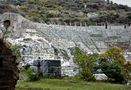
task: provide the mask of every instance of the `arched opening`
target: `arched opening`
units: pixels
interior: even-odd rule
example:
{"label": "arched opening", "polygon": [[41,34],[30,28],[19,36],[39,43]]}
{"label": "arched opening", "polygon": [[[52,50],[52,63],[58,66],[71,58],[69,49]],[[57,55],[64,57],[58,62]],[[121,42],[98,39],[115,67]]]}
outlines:
{"label": "arched opening", "polygon": [[7,30],[9,26],[10,26],[11,22],[10,20],[9,20],[5,20],[3,23],[4,26]]}

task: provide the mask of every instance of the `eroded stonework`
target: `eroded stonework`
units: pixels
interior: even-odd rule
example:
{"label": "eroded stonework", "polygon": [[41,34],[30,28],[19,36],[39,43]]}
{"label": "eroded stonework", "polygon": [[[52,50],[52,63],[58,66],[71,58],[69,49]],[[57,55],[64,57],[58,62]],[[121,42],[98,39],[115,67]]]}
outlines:
{"label": "eroded stonework", "polygon": [[15,90],[15,86],[19,77],[19,72],[17,66],[16,56],[13,55],[11,50],[7,44],[2,40],[0,40],[0,90]]}

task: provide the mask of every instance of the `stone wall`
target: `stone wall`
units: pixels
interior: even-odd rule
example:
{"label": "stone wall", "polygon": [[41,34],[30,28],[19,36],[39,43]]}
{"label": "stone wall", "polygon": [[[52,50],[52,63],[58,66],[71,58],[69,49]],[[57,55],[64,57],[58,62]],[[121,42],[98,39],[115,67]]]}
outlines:
{"label": "stone wall", "polygon": [[6,44],[7,43],[4,43],[1,39],[0,41],[0,90],[15,90],[15,86],[19,77],[19,72],[17,66],[16,56],[13,55],[12,52]]}

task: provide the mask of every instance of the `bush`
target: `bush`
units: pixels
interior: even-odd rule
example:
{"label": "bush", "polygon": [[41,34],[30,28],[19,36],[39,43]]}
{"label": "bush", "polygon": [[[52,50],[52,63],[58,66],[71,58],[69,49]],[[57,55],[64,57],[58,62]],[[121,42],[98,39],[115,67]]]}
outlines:
{"label": "bush", "polygon": [[86,69],[82,69],[82,71],[80,73],[80,78],[86,81],[95,81],[95,76],[94,78],[93,74],[89,68],[84,68]]}
{"label": "bush", "polygon": [[32,68],[28,68],[26,72],[28,78],[27,81],[35,81],[39,79],[39,77],[38,70]]}
{"label": "bush", "polygon": [[100,59],[101,57],[99,64],[100,68],[103,72],[105,74],[108,76],[109,80],[117,83],[126,83],[128,79],[129,73],[127,73],[127,69],[125,67],[125,59],[123,55],[123,50],[121,48],[114,46],[110,48],[106,51],[106,52],[100,55]]}
{"label": "bush", "polygon": [[106,74],[106,75],[109,79],[109,81],[117,83],[123,83],[127,82],[125,75],[125,74],[122,69],[124,69],[117,64],[109,62],[103,62],[103,64],[102,62],[100,66],[104,74]]}

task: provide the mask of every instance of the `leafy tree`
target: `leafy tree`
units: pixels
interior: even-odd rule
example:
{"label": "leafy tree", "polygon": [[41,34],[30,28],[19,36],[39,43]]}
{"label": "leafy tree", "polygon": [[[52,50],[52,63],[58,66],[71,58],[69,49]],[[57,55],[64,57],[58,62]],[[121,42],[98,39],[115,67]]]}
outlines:
{"label": "leafy tree", "polygon": [[100,58],[111,60],[113,62],[120,65],[124,65],[125,59],[123,55],[123,50],[121,48],[114,46],[108,49],[107,50],[105,53],[100,55]]}
{"label": "leafy tree", "polygon": [[109,80],[119,83],[123,83],[127,81],[129,73],[128,75],[126,68],[123,66],[125,66],[124,61],[125,63],[125,59],[123,55],[123,50],[121,48],[114,46],[110,48],[106,51],[106,52],[100,55],[100,59],[101,57],[99,64],[99,65],[103,72],[104,73],[108,76]]}
{"label": "leafy tree", "polygon": [[94,76],[93,75],[93,69],[96,63],[96,61],[97,55],[87,55],[86,52],[82,51],[79,47],[75,47],[73,51],[74,53],[75,58],[77,62],[81,69],[80,72],[80,76],[83,80],[90,81],[95,80]]}

